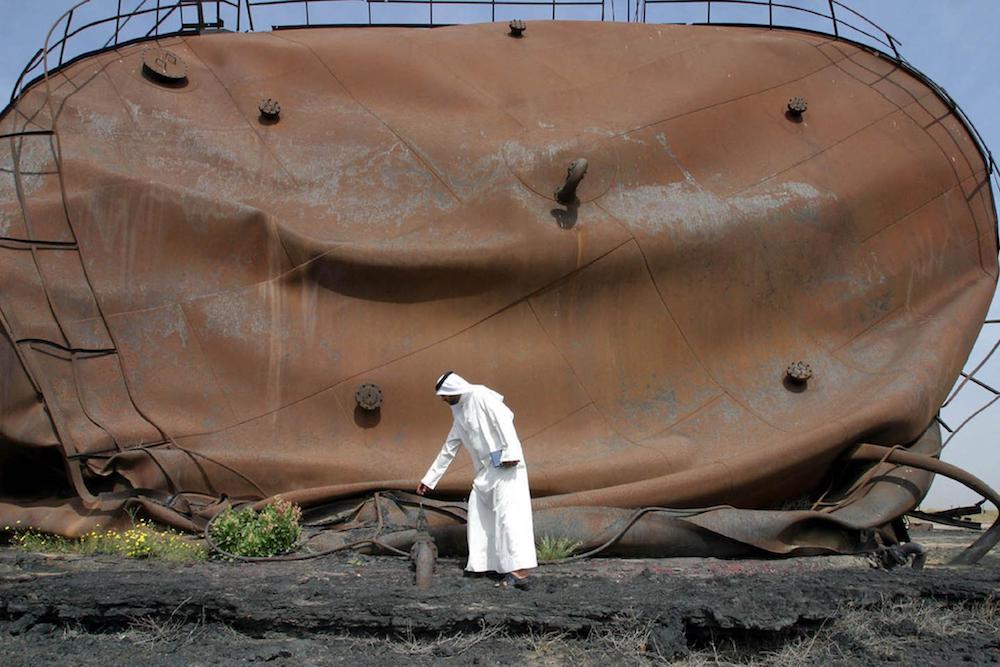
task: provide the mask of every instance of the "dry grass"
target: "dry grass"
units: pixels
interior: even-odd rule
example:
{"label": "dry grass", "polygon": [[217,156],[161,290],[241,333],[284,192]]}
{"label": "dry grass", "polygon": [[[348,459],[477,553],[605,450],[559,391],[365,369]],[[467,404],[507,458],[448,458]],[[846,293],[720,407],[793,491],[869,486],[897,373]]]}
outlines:
{"label": "dry grass", "polygon": [[528,628],[525,632],[512,635],[503,626],[492,626],[482,622],[478,631],[471,633],[458,633],[430,638],[415,636],[409,628],[403,630],[397,637],[386,640],[378,637],[339,636],[336,640],[357,649],[384,650],[398,655],[428,657],[461,655],[484,643],[488,643],[494,651],[507,656],[517,655],[517,663],[538,667],[605,665],[649,664],[655,657],[648,653],[647,645],[653,621],[645,621],[630,613],[615,618],[604,627],[593,631],[585,640],[561,632],[541,632]]}
{"label": "dry grass", "polygon": [[789,640],[776,650],[757,652],[738,647],[711,647],[693,653],[685,660],[674,664],[686,667],[706,665],[729,665],[789,667],[811,664],[849,663],[858,659],[859,651],[878,661],[899,661],[908,647],[912,648],[928,637],[943,639],[995,635],[1000,632],[1000,599],[995,598],[966,607],[922,599],[882,599],[878,604],[868,607],[845,606],[834,621],[825,624],[814,634]]}
{"label": "dry grass", "polygon": [[347,636],[341,637],[341,640],[355,645],[376,646],[383,644],[393,653],[411,656],[456,655],[464,653],[482,642],[507,636],[502,626],[490,626],[481,620],[479,632],[471,633],[458,632],[451,635],[440,634],[435,638],[415,637],[411,627],[407,627],[399,636],[387,641],[372,637],[363,638]]}
{"label": "dry grass", "polygon": [[[816,632],[792,638],[771,649],[721,642],[693,652],[682,660],[671,662],[656,654],[650,643],[657,620],[642,617],[631,611],[621,614],[582,638],[565,633],[528,630],[523,633],[511,634],[501,627],[482,624],[477,632],[442,635],[435,638],[416,637],[410,629],[389,640],[376,637],[341,636],[336,639],[356,649],[427,658],[461,655],[480,645],[480,664],[490,665],[491,655],[501,656],[497,664],[525,664],[533,667],[631,665],[673,665],[680,667],[735,665],[750,667],[799,667],[803,665],[850,664],[858,661],[879,662],[900,661],[914,656],[919,643],[931,638],[959,641],[963,637],[1000,635],[1000,598],[968,606],[950,605],[931,600],[888,598],[868,607],[845,606],[836,618],[822,625]],[[169,636],[172,631],[169,621],[159,629],[159,635]],[[147,636],[158,636],[147,629]]]}
{"label": "dry grass", "polygon": [[525,636],[516,639],[508,638],[511,642],[520,641],[521,645],[525,650],[524,662],[533,667],[555,667],[571,664],[576,665],[587,664],[585,651],[579,646],[580,642],[574,640],[565,633],[537,633],[530,630]]}
{"label": "dry grass", "polygon": [[611,623],[591,632],[588,641],[592,643],[614,655],[619,656],[629,664],[658,660],[656,656],[649,651],[650,636],[656,624],[656,619],[642,618],[632,610],[627,611],[614,617]]}
{"label": "dry grass", "polygon": [[127,629],[119,635],[119,639],[125,640],[138,644],[168,644],[175,647],[193,642],[205,627],[205,611],[203,607],[200,615],[193,622],[188,613],[180,611],[191,601],[189,596],[172,610],[169,616],[165,619],[148,616],[134,618]]}

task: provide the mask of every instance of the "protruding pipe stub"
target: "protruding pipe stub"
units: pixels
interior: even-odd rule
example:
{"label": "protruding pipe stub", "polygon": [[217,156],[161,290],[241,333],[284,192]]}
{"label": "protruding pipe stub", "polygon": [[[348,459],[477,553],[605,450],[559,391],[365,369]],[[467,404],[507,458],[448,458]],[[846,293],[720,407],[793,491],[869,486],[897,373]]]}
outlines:
{"label": "protruding pipe stub", "polygon": [[799,96],[789,99],[787,106],[787,114],[791,119],[800,120],[808,107],[806,100]]}
{"label": "protruding pipe stub", "polygon": [[373,411],[381,407],[383,400],[383,395],[381,390],[376,384],[366,383],[359,386],[355,393],[355,398],[358,406],[367,411]]}
{"label": "protruding pipe stub", "polygon": [[270,121],[276,121],[279,119],[281,108],[278,102],[269,97],[268,98],[261,100],[258,106],[260,112],[261,118]]}
{"label": "protruding pipe stub", "polygon": [[524,21],[519,19],[515,19],[509,22],[509,36],[516,38],[521,38],[526,29],[526,25]]}
{"label": "protruding pipe stub", "polygon": [[555,191],[555,197],[558,202],[565,205],[572,204],[576,199],[576,190],[586,173],[588,168],[588,161],[584,158],[578,158],[571,163],[568,167],[564,184]]}
{"label": "protruding pipe stub", "polygon": [[428,531],[425,511],[421,503],[416,523],[416,533],[410,553],[411,560],[415,575],[415,585],[422,590],[427,590],[432,586],[438,551],[433,538]]}

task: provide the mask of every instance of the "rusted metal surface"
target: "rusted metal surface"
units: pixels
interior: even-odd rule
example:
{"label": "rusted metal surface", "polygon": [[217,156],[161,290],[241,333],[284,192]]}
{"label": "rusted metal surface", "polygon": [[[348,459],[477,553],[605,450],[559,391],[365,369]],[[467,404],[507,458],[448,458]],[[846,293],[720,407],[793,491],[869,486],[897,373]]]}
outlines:
{"label": "rusted metal surface", "polygon": [[[189,65],[185,88],[159,86],[140,75],[145,44],[130,45],[68,65],[24,94],[3,119],[2,236],[23,241],[0,246],[0,383],[0,519],[73,535],[122,518],[125,501],[188,531],[203,525],[223,497],[256,500],[276,494],[312,507],[381,489],[412,488],[448,430],[449,416],[428,386],[444,367],[502,391],[523,432],[540,526],[599,538],[621,519],[636,527],[611,546],[625,553],[676,543],[695,550],[704,531],[717,535],[712,550],[852,552],[872,547],[865,535],[915,507],[932,477],[886,461],[843,465],[859,442],[929,448],[927,431],[971,347],[996,284],[996,221],[984,158],[971,134],[934,89],[893,62],[813,34],[752,29],[539,22],[517,43],[491,24],[428,31],[325,29],[173,37],[163,45]],[[560,171],[586,155],[587,177],[574,185],[572,223],[552,224]],[[392,398],[372,420],[357,416],[360,382],[375,384]],[[809,359],[809,391],[789,391],[775,380],[791,359]],[[294,122],[260,123],[262,90],[295,111]],[[455,498],[467,492],[471,467],[458,463],[437,489]],[[810,99],[810,111],[794,126],[781,117],[782,104],[796,94]],[[635,508],[705,508],[687,516]],[[771,511],[796,500],[806,512]],[[452,515],[441,531],[461,526]],[[882,484],[897,473],[906,484]]]}
{"label": "rusted metal surface", "polygon": [[[855,461],[874,461],[895,463],[945,475],[962,484],[1000,508],[1000,494],[974,475],[926,454],[899,449],[882,447],[870,444],[863,444],[849,455]],[[1000,541],[1000,517],[973,544],[955,559],[952,563],[963,565],[975,563]]]}
{"label": "rusted metal surface", "polygon": [[984,499],[973,505],[934,512],[910,511],[909,516],[931,522],[962,528],[967,528],[978,531],[983,525],[979,522],[971,520],[965,517],[977,515],[983,512]]}

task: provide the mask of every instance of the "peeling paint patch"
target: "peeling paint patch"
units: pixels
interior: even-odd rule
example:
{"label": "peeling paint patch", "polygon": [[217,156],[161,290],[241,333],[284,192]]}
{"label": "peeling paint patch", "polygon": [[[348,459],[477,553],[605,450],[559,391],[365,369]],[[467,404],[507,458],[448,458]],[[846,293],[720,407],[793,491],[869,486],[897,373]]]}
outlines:
{"label": "peeling paint patch", "polygon": [[728,201],[738,211],[757,218],[767,218],[781,211],[790,212],[790,219],[802,223],[821,223],[820,212],[822,206],[837,199],[833,193],[822,193],[810,184],[799,182],[786,182],[779,186],[731,197]]}

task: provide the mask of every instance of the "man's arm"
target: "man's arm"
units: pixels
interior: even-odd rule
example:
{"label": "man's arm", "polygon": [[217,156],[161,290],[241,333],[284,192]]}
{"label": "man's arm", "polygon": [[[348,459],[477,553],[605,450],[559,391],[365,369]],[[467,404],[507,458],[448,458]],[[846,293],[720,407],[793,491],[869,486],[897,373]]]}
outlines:
{"label": "man's arm", "polygon": [[522,446],[514,428],[513,419],[513,413],[503,405],[504,409],[501,413],[494,413],[494,418],[497,428],[501,434],[501,438],[504,443],[503,454],[501,458],[501,466],[508,467],[516,466],[522,460],[523,456]]}
{"label": "man's arm", "polygon": [[492,400],[488,398],[480,398],[480,404],[481,410],[477,413],[482,417],[478,425],[484,435],[484,439],[489,447],[490,451],[501,451],[500,463],[501,467],[509,467],[516,466],[523,457],[521,444],[517,436],[513,423],[513,414],[507,406],[500,401]]}
{"label": "man's arm", "polygon": [[435,460],[419,484],[416,491],[420,495],[424,495],[428,490],[433,490],[452,462],[462,442],[454,423],[448,435],[444,444]]}

